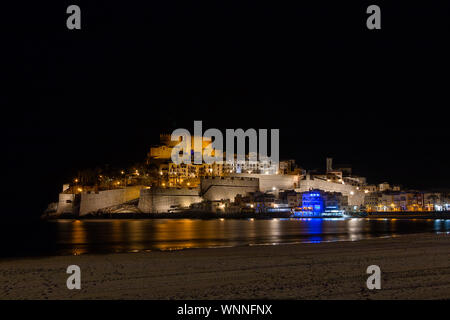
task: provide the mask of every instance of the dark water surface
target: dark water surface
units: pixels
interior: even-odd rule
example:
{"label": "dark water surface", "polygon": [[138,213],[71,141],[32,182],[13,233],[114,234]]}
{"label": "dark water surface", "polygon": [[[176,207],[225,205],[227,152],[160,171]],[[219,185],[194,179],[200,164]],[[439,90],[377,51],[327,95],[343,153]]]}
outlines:
{"label": "dark water surface", "polygon": [[266,220],[238,219],[216,219],[208,220],[186,219],[162,219],[144,220],[140,219],[94,220],[64,220],[28,223],[4,223],[0,225],[2,234],[0,248],[2,257],[57,255],[94,253],[133,252],[159,250],[172,250],[192,248],[295,243],[301,242],[316,243],[326,241],[353,241],[383,236],[390,236],[408,233],[433,232],[450,232],[450,220],[416,219],[409,220],[399,219],[354,219],[270,219]]}

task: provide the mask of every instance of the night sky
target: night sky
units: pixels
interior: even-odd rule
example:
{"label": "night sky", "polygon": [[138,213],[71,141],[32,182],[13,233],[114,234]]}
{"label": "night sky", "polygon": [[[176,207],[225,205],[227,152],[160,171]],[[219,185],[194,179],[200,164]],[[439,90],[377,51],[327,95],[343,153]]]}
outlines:
{"label": "night sky", "polygon": [[[124,166],[143,160],[151,145],[158,142],[160,132],[182,127],[193,130],[193,120],[203,120],[203,128],[279,128],[281,135],[281,158],[295,158],[298,164],[307,169],[325,168],[325,157],[332,156],[337,164],[351,164],[356,174],[367,176],[372,183],[387,181],[418,189],[447,188],[450,177],[448,150],[450,136],[446,111],[449,105],[449,2],[436,0],[413,3],[409,1],[357,1],[264,2],[256,1],[127,1],[116,2],[106,1],[59,1],[52,4],[32,3],[28,5],[21,3],[4,11],[7,26],[2,41],[7,55],[4,59],[7,81],[0,96],[2,108],[3,172],[7,187],[5,212],[39,216],[49,201],[55,201],[63,183],[70,181],[78,170],[104,164]],[[382,12],[382,30],[366,29],[366,7],[378,3]],[[81,7],[82,30],[66,29],[66,7],[74,3]]]}

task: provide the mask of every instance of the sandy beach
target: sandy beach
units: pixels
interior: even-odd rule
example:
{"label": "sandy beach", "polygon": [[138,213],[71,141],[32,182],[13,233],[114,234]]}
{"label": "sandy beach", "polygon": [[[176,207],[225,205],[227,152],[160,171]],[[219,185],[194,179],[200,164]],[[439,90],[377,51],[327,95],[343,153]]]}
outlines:
{"label": "sandy beach", "polygon": [[[0,299],[450,299],[450,234],[423,233],[389,238],[381,238],[351,242],[340,242],[204,249],[195,249],[166,252],[129,253],[98,255],[64,256],[37,258],[3,259],[0,263]],[[73,264],[81,266],[81,290],[69,290],[66,286],[66,267]],[[367,290],[366,285],[366,268],[370,265],[378,265],[381,269],[381,290]]]}

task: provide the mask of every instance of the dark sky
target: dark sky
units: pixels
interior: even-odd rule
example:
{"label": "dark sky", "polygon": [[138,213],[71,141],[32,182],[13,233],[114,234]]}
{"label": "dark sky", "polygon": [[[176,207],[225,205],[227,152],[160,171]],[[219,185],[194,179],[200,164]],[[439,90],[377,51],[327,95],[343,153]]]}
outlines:
{"label": "dark sky", "polygon": [[[449,141],[448,118],[445,112],[449,105],[449,2],[435,0],[412,3],[408,1],[376,2],[382,9],[382,30],[371,31],[366,28],[366,8],[374,1],[331,1],[265,2],[239,1],[59,1],[52,4],[32,3],[9,8],[5,17],[8,28],[4,29],[5,67],[8,83],[3,88],[0,101],[3,108],[2,126],[6,164],[3,166],[10,189],[5,211],[17,210],[15,204],[20,201],[21,211],[38,214],[49,201],[55,201],[62,183],[71,179],[76,170],[101,164],[126,165],[144,159],[150,145],[158,141],[160,131],[181,127],[192,130],[193,120],[203,120],[203,128],[279,128],[281,133],[281,157],[294,159],[305,168],[324,168],[326,156],[333,156],[337,163],[352,164],[356,173],[368,176],[373,184],[387,180],[413,188],[447,188],[450,174],[447,152]],[[78,3],[82,12],[82,29],[70,31],[66,27],[66,7]],[[28,196],[24,202],[23,189]]]}

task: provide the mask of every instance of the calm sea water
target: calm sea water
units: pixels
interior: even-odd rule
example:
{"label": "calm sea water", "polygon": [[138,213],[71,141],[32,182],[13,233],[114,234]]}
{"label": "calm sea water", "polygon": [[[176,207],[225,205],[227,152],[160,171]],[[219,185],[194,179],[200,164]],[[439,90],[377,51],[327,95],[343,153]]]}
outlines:
{"label": "calm sea water", "polygon": [[298,243],[316,243],[326,241],[353,241],[376,237],[425,232],[450,232],[450,220],[415,219],[411,220],[395,219],[289,219],[249,220],[227,219],[199,220],[195,219],[113,220],[63,220],[34,223],[12,223],[0,225],[1,231],[1,257],[23,256],[68,255],[92,253],[131,252],[162,250],[174,250],[192,248]]}

